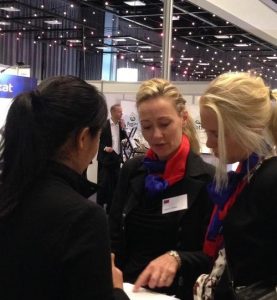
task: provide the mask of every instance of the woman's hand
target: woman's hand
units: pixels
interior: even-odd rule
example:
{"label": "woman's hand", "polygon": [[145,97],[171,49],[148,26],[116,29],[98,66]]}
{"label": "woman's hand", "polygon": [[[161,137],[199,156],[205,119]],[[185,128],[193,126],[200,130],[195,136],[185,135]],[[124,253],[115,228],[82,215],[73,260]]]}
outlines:
{"label": "woman's hand", "polygon": [[112,270],[113,286],[115,288],[119,288],[123,289],[123,276],[121,270],[116,267],[114,262],[115,256],[112,252],[111,256]]}
{"label": "woman's hand", "polygon": [[141,286],[149,286],[150,288],[163,287],[167,287],[172,284],[178,269],[179,268],[178,263],[175,258],[166,253],[150,262],[144,270],[139,276],[135,283],[134,290],[135,292],[138,291]]}

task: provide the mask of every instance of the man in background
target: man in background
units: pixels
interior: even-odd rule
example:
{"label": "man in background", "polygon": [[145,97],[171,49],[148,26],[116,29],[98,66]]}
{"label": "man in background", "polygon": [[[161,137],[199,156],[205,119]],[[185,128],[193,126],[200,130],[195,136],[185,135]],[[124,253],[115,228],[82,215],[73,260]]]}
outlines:
{"label": "man in background", "polygon": [[99,189],[97,195],[97,203],[103,207],[106,206],[106,211],[108,215],[109,213],[112,201],[114,189],[115,189],[119,174],[120,168],[121,163],[123,162],[122,157],[122,152],[121,141],[127,137],[124,128],[122,117],[122,109],[120,104],[116,104],[110,107],[111,118],[107,120],[107,122],[101,133],[98,154],[97,158],[98,162],[98,181]]}

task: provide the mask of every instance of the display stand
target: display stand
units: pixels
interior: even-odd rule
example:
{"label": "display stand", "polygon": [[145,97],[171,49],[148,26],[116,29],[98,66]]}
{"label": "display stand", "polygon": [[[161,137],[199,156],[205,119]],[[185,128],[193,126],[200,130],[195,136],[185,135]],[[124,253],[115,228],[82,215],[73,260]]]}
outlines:
{"label": "display stand", "polygon": [[137,130],[137,127],[133,127],[129,133],[126,132],[126,139],[122,141],[122,148],[124,160],[125,161],[133,157],[135,153],[135,145],[133,142],[133,138]]}

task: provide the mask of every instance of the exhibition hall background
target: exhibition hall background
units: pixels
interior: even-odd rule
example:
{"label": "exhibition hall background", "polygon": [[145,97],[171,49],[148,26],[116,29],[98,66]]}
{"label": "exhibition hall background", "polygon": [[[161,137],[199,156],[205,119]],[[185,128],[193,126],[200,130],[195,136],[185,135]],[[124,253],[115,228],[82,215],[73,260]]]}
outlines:
{"label": "exhibition hall background", "polygon": [[[165,77],[174,81],[186,98],[189,110],[195,119],[202,146],[202,152],[206,153],[205,136],[201,130],[198,107],[199,97],[211,80],[223,72],[233,71],[250,71],[263,77],[272,88],[277,88],[277,5],[275,0],[204,0],[164,0],[123,1],[115,0],[106,1],[94,0],[30,0],[0,1],[0,75],[10,74],[31,77],[40,81],[51,76],[68,74],[78,76],[97,86],[106,96],[108,107],[115,103],[124,103],[123,111],[127,120],[130,115],[137,117],[134,104],[135,96],[140,81],[156,77]],[[96,181],[96,160],[88,171],[90,179]]]}

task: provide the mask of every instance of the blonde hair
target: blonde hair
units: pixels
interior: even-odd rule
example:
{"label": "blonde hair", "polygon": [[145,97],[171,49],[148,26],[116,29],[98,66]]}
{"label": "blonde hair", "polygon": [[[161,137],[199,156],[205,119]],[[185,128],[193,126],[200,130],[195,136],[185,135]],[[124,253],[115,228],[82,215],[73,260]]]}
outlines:
{"label": "blonde hair", "polygon": [[270,100],[270,90],[265,84],[262,78],[254,76],[248,73],[225,73],[216,78],[209,86],[200,100],[200,106],[208,107],[214,111],[217,117],[218,125],[218,143],[219,159],[216,171],[216,188],[220,189],[228,184],[226,169],[226,158],[225,135],[226,131],[230,133],[236,138],[238,143],[250,154],[255,151],[259,156],[267,156],[274,155],[277,142],[277,109],[275,103]]}
{"label": "blonde hair", "polygon": [[[159,97],[163,97],[168,100],[172,102],[178,114],[181,115],[181,113],[186,111],[186,101],[177,88],[168,81],[160,78],[153,78],[142,83],[136,95],[136,103],[137,109],[140,104],[151,99]],[[187,122],[183,128],[183,133],[186,134],[190,142],[191,150],[198,154],[200,153],[200,147],[195,127],[194,122],[190,115],[188,114]]]}

